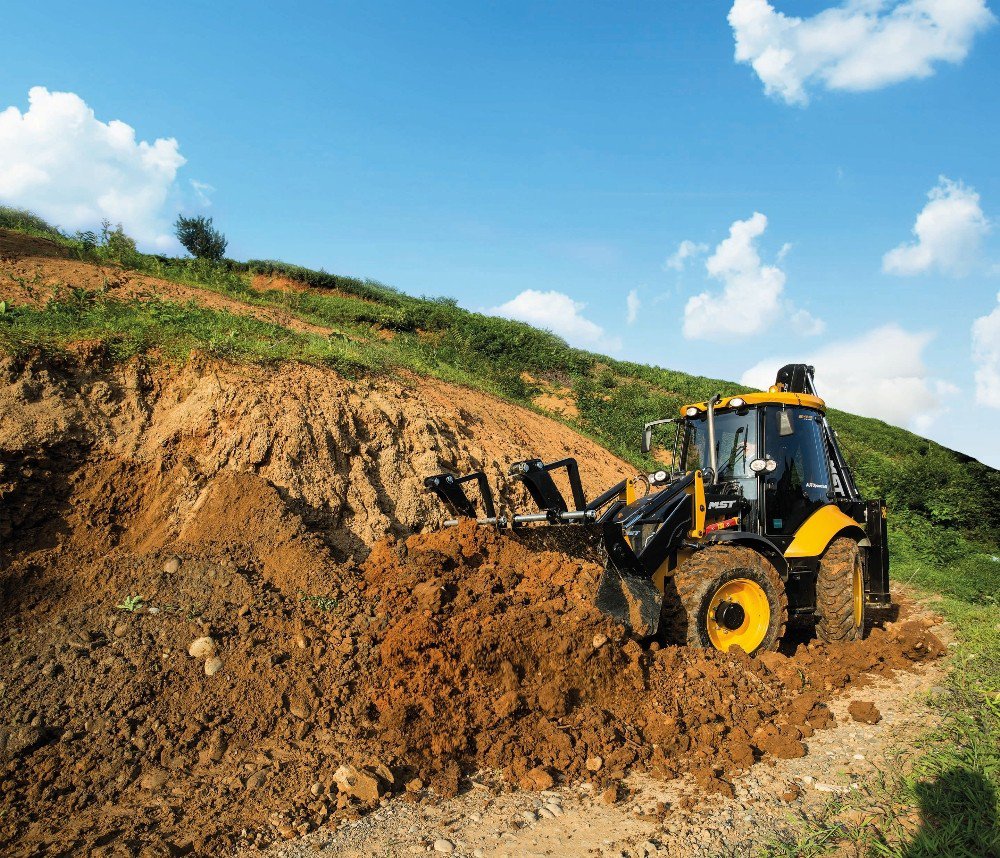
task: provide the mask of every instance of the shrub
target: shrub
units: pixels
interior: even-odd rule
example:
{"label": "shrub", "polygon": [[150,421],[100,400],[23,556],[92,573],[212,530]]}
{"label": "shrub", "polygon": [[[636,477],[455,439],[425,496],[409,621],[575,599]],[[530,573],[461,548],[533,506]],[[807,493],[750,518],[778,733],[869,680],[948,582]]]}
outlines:
{"label": "shrub", "polygon": [[121,222],[112,229],[110,221],[104,220],[102,224],[100,246],[99,250],[102,256],[118,263],[124,268],[137,268],[141,262],[141,255],[137,249],[135,240],[128,236],[124,231]]}
{"label": "shrub", "polygon": [[205,218],[204,216],[186,217],[179,215],[175,223],[175,233],[179,241],[196,258],[218,261],[223,258],[228,243],[224,234],[214,228],[212,218]]}

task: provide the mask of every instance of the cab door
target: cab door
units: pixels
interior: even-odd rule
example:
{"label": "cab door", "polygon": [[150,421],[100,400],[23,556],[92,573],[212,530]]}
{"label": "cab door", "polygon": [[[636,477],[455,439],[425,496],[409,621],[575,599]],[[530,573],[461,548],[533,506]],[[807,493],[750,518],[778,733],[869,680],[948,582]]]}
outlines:
{"label": "cab door", "polygon": [[825,450],[819,414],[811,409],[794,406],[767,406],[764,410],[764,442],[767,467],[763,473],[764,487],[763,495],[764,529],[766,534],[778,537],[791,537],[813,512],[830,502],[831,476]]}

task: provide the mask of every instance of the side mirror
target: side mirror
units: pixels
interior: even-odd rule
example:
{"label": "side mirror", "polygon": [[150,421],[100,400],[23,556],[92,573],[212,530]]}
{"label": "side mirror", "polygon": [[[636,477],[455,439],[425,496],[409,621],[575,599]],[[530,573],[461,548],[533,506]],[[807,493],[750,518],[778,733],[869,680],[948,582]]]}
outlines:
{"label": "side mirror", "polygon": [[651,451],[652,437],[652,427],[648,425],[644,427],[642,439],[641,450],[642,454],[647,454]]}

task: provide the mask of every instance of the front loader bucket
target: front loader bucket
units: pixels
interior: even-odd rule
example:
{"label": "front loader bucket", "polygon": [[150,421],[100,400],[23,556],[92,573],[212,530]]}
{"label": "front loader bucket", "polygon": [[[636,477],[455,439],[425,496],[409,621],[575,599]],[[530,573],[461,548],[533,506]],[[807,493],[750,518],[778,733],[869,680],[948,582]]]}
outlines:
{"label": "front loader bucket", "polygon": [[663,594],[649,578],[632,575],[619,569],[609,556],[599,581],[595,602],[597,608],[624,625],[639,637],[651,637],[657,633],[663,601]]}

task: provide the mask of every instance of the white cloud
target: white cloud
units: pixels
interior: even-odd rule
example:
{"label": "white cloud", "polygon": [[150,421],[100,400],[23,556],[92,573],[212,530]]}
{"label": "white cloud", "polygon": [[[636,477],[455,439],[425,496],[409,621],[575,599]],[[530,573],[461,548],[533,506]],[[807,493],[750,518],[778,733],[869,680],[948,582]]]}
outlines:
{"label": "white cloud", "polygon": [[928,202],[918,215],[912,231],[916,238],[915,242],[901,244],[884,255],[882,265],[883,272],[901,276],[908,276],[923,273],[936,269],[946,274],[960,276],[968,273],[978,260],[982,240],[991,227],[980,206],[980,195],[972,188],[941,176],[938,183],[928,194]]}
{"label": "white cloud", "polygon": [[976,391],[976,400],[979,404],[1000,409],[1000,293],[997,294],[998,305],[989,314],[975,319],[972,328],[972,340],[973,360],[976,365],[975,377]]}
{"label": "white cloud", "polygon": [[67,229],[95,228],[103,218],[119,223],[142,244],[163,248],[174,245],[166,205],[175,192],[175,176],[185,161],[174,138],[160,138],[151,143],[136,140],[134,129],[119,120],[102,122],[78,95],[33,87],[29,92],[29,109],[22,114],[14,105],[0,112],[0,199],[9,204],[27,208]]}
{"label": "white cloud", "polygon": [[796,355],[765,359],[746,371],[740,380],[746,385],[764,389],[773,384],[776,370],[787,363],[803,362],[815,366],[817,390],[829,405],[923,432],[947,409],[947,401],[959,391],[951,383],[929,376],[922,353],[934,334],[907,331],[896,324],[888,324],[869,331],[853,340],[830,343],[806,356]]}
{"label": "white cloud", "polygon": [[641,304],[637,289],[632,289],[628,294],[626,299],[627,311],[626,320],[628,324],[633,324],[636,320]]}
{"label": "white cloud", "polygon": [[487,313],[520,321],[551,331],[573,345],[584,348],[617,351],[621,349],[621,341],[617,338],[609,338],[602,327],[581,315],[586,305],[559,291],[542,291],[530,289],[524,291],[506,303],[488,310]]}
{"label": "white cloud", "polygon": [[190,185],[194,192],[199,204],[204,207],[210,207],[212,203],[211,195],[216,189],[212,185],[192,179]]}
{"label": "white cloud", "polygon": [[821,86],[831,90],[864,91],[880,88],[906,80],[932,76],[935,62],[959,63],[964,60],[976,35],[996,22],[984,0],[845,0],[808,18],[789,16],[777,11],[767,0],[735,0],[727,17],[735,37],[735,60],[751,64],[769,95],[783,99],[786,103],[806,105],[810,87]]}
{"label": "white cloud", "polygon": [[[735,222],[730,227],[729,236],[720,243],[705,264],[708,275],[724,284],[721,294],[706,291],[689,298],[685,306],[683,332],[685,338],[717,340],[750,336],[761,332],[781,318],[788,318],[794,333],[801,335],[813,335],[823,331],[824,323],[804,310],[798,310],[782,298],[786,279],[785,273],[778,266],[763,264],[755,242],[765,231],[768,222],[766,215],[756,212],[749,219]],[[790,244],[782,247],[783,254]]]}
{"label": "white cloud", "polygon": [[789,318],[791,328],[798,334],[804,336],[816,336],[821,334],[826,330],[826,325],[825,321],[814,316],[806,310],[802,309],[797,309],[792,312]]}
{"label": "white cloud", "polygon": [[698,243],[685,239],[680,242],[677,249],[664,263],[665,267],[678,271],[684,270],[686,260],[693,258],[706,252],[709,248],[708,244]]}

